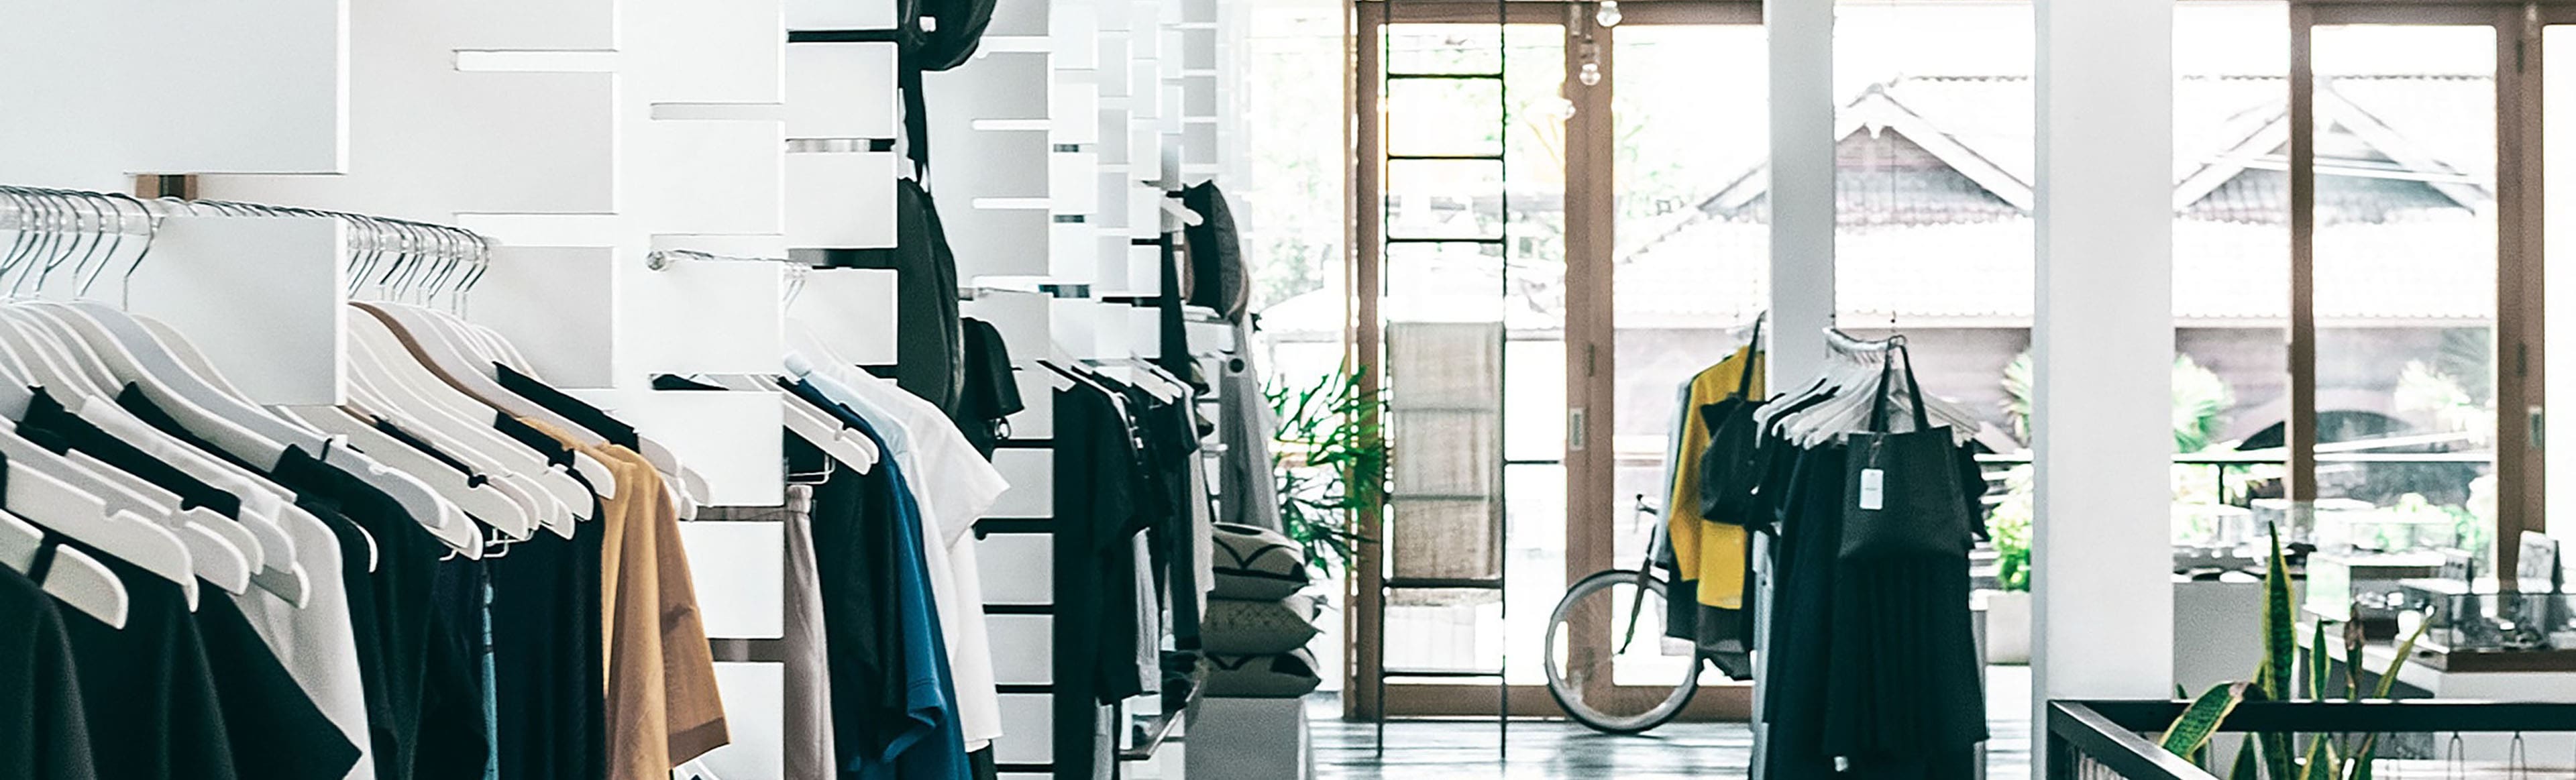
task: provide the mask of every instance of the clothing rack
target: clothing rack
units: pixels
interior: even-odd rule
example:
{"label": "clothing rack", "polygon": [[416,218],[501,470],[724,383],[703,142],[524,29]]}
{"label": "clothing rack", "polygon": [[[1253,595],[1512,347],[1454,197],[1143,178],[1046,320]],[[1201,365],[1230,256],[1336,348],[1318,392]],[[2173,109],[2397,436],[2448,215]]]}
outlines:
{"label": "clothing rack", "polygon": [[[1058,455],[1057,420],[1063,419],[1048,387],[1077,381],[1081,372],[1134,365],[1171,369],[1181,361],[1224,361],[1237,346],[1209,337],[1201,349],[1192,349],[1191,333],[1167,329],[1164,311],[1177,309],[1177,270],[1158,234],[1155,264],[1161,295],[1143,296],[1103,293],[1102,283],[1005,276],[981,276],[960,287],[966,314],[998,325],[1028,387],[1050,395],[1046,402],[1030,396],[1030,410],[1011,422],[1015,436],[1000,442],[993,458],[1015,484],[1003,505],[976,525],[975,534],[988,571],[1053,571],[1053,576],[995,586],[986,599],[999,661],[1004,648],[1030,648],[1032,666],[1001,672],[1005,710],[1044,730],[1013,728],[996,743],[1001,777],[1091,780],[1102,765],[1115,777],[1142,763],[1160,761],[1166,748],[1183,740],[1198,692],[1172,706],[1142,704],[1163,694],[1100,706],[1071,693],[1067,675],[1090,673],[1048,660],[1071,658],[1084,635],[1057,623],[1088,618],[1064,613],[1056,595],[1088,585],[1077,575],[1100,567],[1092,552],[1060,541],[1080,490],[1091,484],[1088,462]],[[1135,336],[1134,348],[1105,346],[1107,330]],[[1223,449],[1210,436],[1200,441],[1200,458],[1215,458]],[[1208,376],[1216,376],[1218,363],[1201,363]],[[1155,311],[1150,331],[1140,311]]]}

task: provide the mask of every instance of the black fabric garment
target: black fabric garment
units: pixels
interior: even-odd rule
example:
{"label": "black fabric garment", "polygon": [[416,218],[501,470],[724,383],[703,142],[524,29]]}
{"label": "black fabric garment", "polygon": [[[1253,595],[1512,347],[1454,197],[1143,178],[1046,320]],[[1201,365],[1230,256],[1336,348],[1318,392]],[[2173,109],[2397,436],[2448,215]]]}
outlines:
{"label": "black fabric garment", "polygon": [[998,780],[998,768],[993,748],[989,746],[984,749],[968,754],[969,765],[973,780]]}
{"label": "black fabric garment", "polygon": [[1078,725],[1099,722],[1103,706],[1139,691],[1132,649],[1136,602],[1133,552],[1127,532],[1139,498],[1134,495],[1136,454],[1125,418],[1104,388],[1078,383],[1073,388],[1056,390],[1055,473],[1053,481],[1057,559],[1098,561],[1099,566],[1055,566],[1054,723],[1073,725],[1056,729],[1054,760],[1059,767],[1097,766],[1110,759],[1113,747]]}
{"label": "black fabric garment", "polygon": [[964,353],[964,381],[959,412],[953,417],[960,430],[977,450],[989,460],[1001,439],[1007,436],[1006,418],[1025,409],[1007,344],[996,326],[979,319],[968,318],[963,321]]}
{"label": "black fabric garment", "polygon": [[334,723],[316,706],[226,593],[202,585],[195,620],[198,627],[232,742],[235,771],[240,777],[285,780],[340,780],[360,758],[360,752]]}
{"label": "black fabric garment", "polygon": [[[414,774],[422,753],[482,755],[489,748],[481,729],[480,697],[430,696],[431,668],[459,669],[466,659],[432,660],[442,649],[430,638],[460,629],[441,625],[431,601],[436,565],[449,549],[408,514],[394,497],[291,446],[272,468],[241,462],[191,433],[130,383],[115,399],[140,420],[210,454],[230,459],[296,494],[299,507],[327,520],[342,537],[353,623],[359,637],[362,684],[366,685],[373,753],[379,780],[446,780]],[[372,574],[364,568],[372,555],[375,565]]]}
{"label": "black fabric garment", "polygon": [[[598,545],[603,530],[583,523],[570,540],[544,532],[512,545],[506,555],[486,559],[493,590],[491,609],[495,691],[499,697],[497,756],[502,780],[603,780],[605,775],[604,702],[601,696]],[[593,516],[599,504],[593,496]]]}
{"label": "black fabric garment", "polygon": [[[506,413],[500,413],[495,416],[494,426],[497,430],[544,456],[549,464],[570,468],[576,461],[573,452],[559,441],[530,425]],[[576,471],[572,474],[587,487],[591,487],[589,482]],[[595,517],[599,514],[595,509],[591,516]]]}
{"label": "black fabric garment", "polygon": [[[1169,402],[1138,387],[1103,379],[1124,395],[1142,447],[1134,492],[1138,499],[1133,530],[1148,533],[1150,565],[1160,594],[1167,596],[1201,593],[1197,579],[1193,493],[1187,469],[1199,467],[1194,455],[1200,451],[1199,433],[1186,397]],[[1168,598],[1178,650],[1200,650],[1201,617],[1196,598]]]}
{"label": "black fabric garment", "polygon": [[21,435],[57,454],[76,450],[179,496],[182,508],[202,507],[227,517],[239,517],[241,498],[208,484],[173,465],[143,451],[71,413],[44,388],[30,388],[34,396],[18,427]]}
{"label": "black fabric garment", "polygon": [[640,447],[640,439],[634,428],[615,419],[602,410],[502,364],[494,363],[495,379],[505,389],[592,432],[611,443],[633,449]]}
{"label": "black fabric garment", "polygon": [[1211,308],[1230,321],[1240,319],[1248,310],[1250,284],[1243,258],[1238,230],[1225,195],[1213,180],[1186,187],[1181,194],[1182,205],[1201,216],[1200,223],[1186,228],[1192,285],[1189,295],[1189,304]]}
{"label": "black fabric garment", "polygon": [[[1837,776],[1836,759],[1844,759],[1856,777],[1961,780],[1974,776],[1973,744],[1986,738],[1984,705],[1967,604],[1967,555],[1932,555],[1847,561],[1840,556],[1848,492],[1844,477],[1850,449],[1838,444],[1802,450],[1774,436],[1762,445],[1767,470],[1757,497],[1774,515],[1772,630],[1764,639],[1770,663],[1765,716],[1770,725],[1764,765],[1772,780],[1802,780]],[[1969,501],[1982,494],[1971,451],[1962,447],[1956,456]]]}
{"label": "black fabric garment", "polygon": [[[424,712],[462,713],[471,710],[468,719],[479,742],[484,739],[482,703],[487,680],[482,676],[481,627],[485,582],[483,561],[461,558],[438,561],[433,572],[430,605],[435,615],[427,641],[431,644],[424,688]],[[488,744],[480,749],[423,751],[417,755],[414,778],[480,778],[492,754]]]}
{"label": "black fabric garment", "polygon": [[12,568],[0,567],[0,625],[10,629],[0,636],[0,777],[30,780],[94,780],[93,747],[78,685],[78,672],[62,614],[37,582]]}
{"label": "black fabric garment", "polygon": [[899,387],[927,400],[955,419],[965,379],[957,265],[930,193],[910,179],[897,180],[897,250],[896,379]]}
{"label": "black fabric garment", "polygon": [[[885,752],[894,735],[888,730],[909,721],[904,646],[896,557],[903,551],[891,470],[838,468],[812,491],[813,540],[824,613],[836,765],[846,767],[857,757]],[[802,437],[783,433],[783,445],[792,459],[819,455]],[[802,384],[787,387],[805,399],[830,410],[829,400]]]}
{"label": "black fabric garment", "polygon": [[60,611],[72,657],[77,659],[78,688],[89,734],[115,736],[92,756],[98,780],[236,780],[234,744],[229,727],[244,725],[228,722],[204,645],[180,586],[111,555],[92,555],[114,572],[129,594],[127,621],[122,629],[111,627],[77,611]]}

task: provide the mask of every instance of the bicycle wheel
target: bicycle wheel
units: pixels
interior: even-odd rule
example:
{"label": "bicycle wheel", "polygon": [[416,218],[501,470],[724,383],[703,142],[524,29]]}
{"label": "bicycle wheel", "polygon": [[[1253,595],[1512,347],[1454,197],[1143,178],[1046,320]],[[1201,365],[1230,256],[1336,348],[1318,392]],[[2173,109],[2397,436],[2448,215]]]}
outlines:
{"label": "bicycle wheel", "polygon": [[[1574,584],[1555,608],[1547,628],[1544,659],[1548,691],[1563,710],[1576,721],[1604,733],[1635,735],[1674,719],[1695,693],[1701,664],[1695,653],[1664,655],[1665,582],[1649,576],[1640,601],[1637,571],[1613,569],[1595,573]],[[1634,612],[1634,641],[1627,638]]]}

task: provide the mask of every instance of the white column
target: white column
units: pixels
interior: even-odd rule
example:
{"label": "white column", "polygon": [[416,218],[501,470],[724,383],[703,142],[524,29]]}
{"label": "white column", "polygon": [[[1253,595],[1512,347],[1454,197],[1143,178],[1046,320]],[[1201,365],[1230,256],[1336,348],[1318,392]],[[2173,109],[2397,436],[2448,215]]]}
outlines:
{"label": "white column", "polygon": [[[1819,373],[1826,358],[1822,331],[1832,325],[1835,308],[1835,242],[1833,44],[1834,0],[1770,0],[1763,4],[1768,46],[1769,126],[1770,272],[1769,387],[1786,389]],[[1754,707],[1755,747],[1750,776],[1764,778],[1766,729],[1759,716],[1767,694],[1767,664],[1757,655]],[[1756,554],[1755,588],[1766,594],[1772,586],[1766,555]],[[1757,633],[1768,635],[1771,613],[1768,609],[1757,611]],[[1766,544],[1767,536],[1755,535],[1756,544]]]}
{"label": "white column", "polygon": [[1771,361],[1769,386],[1781,389],[1817,374],[1826,356],[1821,331],[1832,325],[1835,308],[1835,260],[1834,128],[1836,100],[1833,90],[1834,0],[1773,0],[1764,4],[1769,56],[1770,229]]}
{"label": "white column", "polygon": [[[2169,697],[2172,677],[2169,519],[2171,308],[2172,0],[2037,0],[2037,238],[2034,445],[2037,461],[2035,550],[2034,693],[2036,699]],[[2032,777],[2044,777],[2042,739],[2035,733]]]}

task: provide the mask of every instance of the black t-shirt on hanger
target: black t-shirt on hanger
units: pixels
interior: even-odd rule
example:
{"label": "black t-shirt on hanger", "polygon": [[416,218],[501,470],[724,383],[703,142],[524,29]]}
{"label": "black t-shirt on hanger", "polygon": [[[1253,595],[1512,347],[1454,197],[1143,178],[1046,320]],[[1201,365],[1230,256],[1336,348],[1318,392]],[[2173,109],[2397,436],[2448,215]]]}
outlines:
{"label": "black t-shirt on hanger", "polygon": [[[372,546],[376,567],[371,575],[364,571],[368,550],[349,551],[351,536],[344,534],[354,629],[361,630],[358,601],[363,590],[372,608],[375,678],[366,680],[377,780],[446,780],[439,776],[418,774],[424,754],[477,756],[474,767],[489,748],[483,732],[480,697],[445,691],[433,697],[427,688],[472,683],[449,673],[433,679],[432,670],[462,670],[467,658],[433,659],[433,654],[460,654],[464,643],[433,641],[432,636],[454,636],[466,629],[440,619],[431,603],[436,566],[450,549],[406,512],[399,501],[363,481],[291,446],[273,469],[264,470],[271,481],[297,494],[299,504],[321,517],[327,510],[352,524]],[[142,421],[208,453],[232,459],[228,454],[192,434],[130,383],[115,400]],[[362,676],[370,664],[362,639]],[[237,464],[258,472],[263,468],[236,460]]]}
{"label": "black t-shirt on hanger", "polygon": [[118,576],[130,596],[125,627],[111,627],[75,610],[60,613],[77,668],[81,699],[94,744],[114,746],[93,753],[97,780],[163,780],[178,777],[206,780],[239,780],[229,727],[256,727],[254,723],[232,724],[226,719],[204,646],[180,586],[111,555],[92,554]]}
{"label": "black t-shirt on hanger", "polygon": [[76,663],[61,614],[39,584],[16,570],[0,566],[0,626],[14,627],[0,642],[0,678],[16,683],[0,687],[0,777],[34,780],[96,780],[87,717],[80,696]]}

